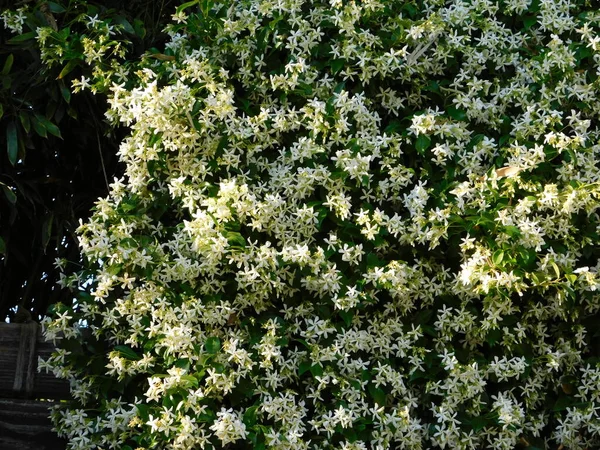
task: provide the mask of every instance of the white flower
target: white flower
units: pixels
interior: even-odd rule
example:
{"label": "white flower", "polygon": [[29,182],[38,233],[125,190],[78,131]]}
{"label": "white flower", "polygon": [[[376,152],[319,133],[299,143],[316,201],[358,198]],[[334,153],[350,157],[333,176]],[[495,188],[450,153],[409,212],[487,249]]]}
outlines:
{"label": "white flower", "polygon": [[232,408],[228,409],[222,408],[220,412],[217,413],[217,419],[210,428],[221,441],[223,445],[245,438],[247,434],[245,424],[242,422],[240,413],[233,410]]}

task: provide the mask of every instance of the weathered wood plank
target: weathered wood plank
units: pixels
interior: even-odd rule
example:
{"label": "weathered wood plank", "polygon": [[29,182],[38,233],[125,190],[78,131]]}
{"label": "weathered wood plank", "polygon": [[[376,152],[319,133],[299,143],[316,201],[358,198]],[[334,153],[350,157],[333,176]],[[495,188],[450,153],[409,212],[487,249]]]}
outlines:
{"label": "weathered wood plank", "polygon": [[54,399],[69,399],[69,384],[64,380],[57,379],[51,374],[37,373],[37,357],[48,358],[53,351],[53,347],[50,343],[46,343],[43,339],[39,325],[34,322],[24,324],[0,324],[0,398],[31,398]]}
{"label": "weathered wood plank", "polygon": [[45,402],[17,399],[0,399],[0,450],[65,450],[67,441],[58,437],[52,430],[52,426],[49,416],[49,407],[57,403],[54,402]]}

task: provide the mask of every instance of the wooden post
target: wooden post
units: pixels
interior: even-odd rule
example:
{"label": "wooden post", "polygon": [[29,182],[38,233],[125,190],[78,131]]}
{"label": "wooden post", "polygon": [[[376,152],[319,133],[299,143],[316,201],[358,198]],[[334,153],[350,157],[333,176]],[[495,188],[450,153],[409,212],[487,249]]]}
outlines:
{"label": "wooden post", "polygon": [[37,373],[37,357],[48,358],[53,350],[53,346],[43,340],[38,323],[32,322],[25,324],[0,324],[0,398],[26,398],[49,399],[68,399],[70,395],[69,384],[64,380],[57,379],[51,374]]}
{"label": "wooden post", "polygon": [[37,357],[48,358],[53,350],[53,346],[43,340],[38,323],[32,322],[25,324],[0,324],[0,450],[65,450],[67,441],[59,438],[52,430],[52,425],[49,418],[49,407],[57,404],[57,400],[70,398],[69,385],[65,380],[58,380],[51,374],[37,373]]}
{"label": "wooden post", "polygon": [[65,450],[67,441],[58,437],[52,430],[52,425],[49,419],[49,407],[57,403],[53,402],[45,402],[17,399],[0,399],[0,450]]}

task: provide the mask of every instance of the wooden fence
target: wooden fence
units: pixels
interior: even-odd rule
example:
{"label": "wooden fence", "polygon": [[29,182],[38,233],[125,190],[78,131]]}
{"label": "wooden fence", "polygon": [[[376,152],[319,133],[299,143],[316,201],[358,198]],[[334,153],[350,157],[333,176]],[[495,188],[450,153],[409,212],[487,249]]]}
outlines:
{"label": "wooden fence", "polygon": [[0,324],[0,450],[65,450],[66,442],[55,435],[52,431],[48,408],[61,400],[69,398],[69,386],[65,381],[54,378],[52,374],[38,373],[37,368],[38,357],[47,358],[53,351],[52,345],[44,341],[38,324],[33,322],[26,324]]}

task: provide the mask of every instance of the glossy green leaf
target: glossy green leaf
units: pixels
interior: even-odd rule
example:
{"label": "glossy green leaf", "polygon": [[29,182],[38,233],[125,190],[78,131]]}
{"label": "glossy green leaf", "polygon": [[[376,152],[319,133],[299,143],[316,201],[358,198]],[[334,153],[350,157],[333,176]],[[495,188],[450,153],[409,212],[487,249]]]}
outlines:
{"label": "glossy green leaf", "polygon": [[498,266],[499,265],[500,265],[504,258],[504,251],[502,250],[498,250],[493,254],[492,259],[493,263]]}
{"label": "glossy green leaf", "polygon": [[244,424],[248,427],[253,427],[256,423],[256,418],[258,407],[259,406],[252,406],[245,411],[243,416],[243,420]]}
{"label": "glossy green leaf", "polygon": [[11,204],[15,204],[17,200],[17,196],[16,195],[12,189],[3,183],[0,183],[1,186],[4,194],[7,199]]}
{"label": "glossy green leaf", "polygon": [[371,397],[379,406],[385,406],[386,402],[386,396],[385,392],[381,389],[370,383],[368,387],[368,391]]}
{"label": "glossy green leaf", "polygon": [[29,133],[31,128],[31,123],[29,115],[24,111],[20,111],[19,114],[19,118],[22,126],[26,133]]}
{"label": "glossy green leaf", "polygon": [[446,114],[453,119],[459,121],[466,121],[467,119],[466,113],[465,111],[452,106],[450,106],[446,108]]}
{"label": "glossy green leaf", "polygon": [[12,38],[7,41],[8,44],[16,44],[24,42],[30,40],[34,39],[37,35],[37,33],[32,31],[33,32],[29,32],[22,34],[18,35]]}
{"label": "glossy green leaf", "polygon": [[59,82],[59,86],[61,94],[66,103],[70,103],[71,97],[71,91],[67,88],[62,80]]}
{"label": "glossy green leaf", "polygon": [[64,13],[66,10],[63,6],[59,4],[54,2],[48,1],[46,3],[52,13],[57,14]]}
{"label": "glossy green leaf", "polygon": [[55,124],[49,121],[44,124],[48,132],[53,135],[62,139],[62,134],[61,136],[60,130]]}
{"label": "glossy green leaf", "polygon": [[176,8],[176,12],[179,14],[180,13],[186,9],[199,3],[199,0],[194,0],[184,3]]}
{"label": "glossy green leaf", "polygon": [[221,342],[219,338],[217,337],[209,337],[206,341],[205,343],[205,347],[206,351],[210,354],[215,354],[219,352],[221,348]]}
{"label": "glossy green leaf", "polygon": [[313,364],[309,361],[304,361],[300,363],[298,369],[298,375],[300,376],[309,371],[312,365]]}
{"label": "glossy green leaf", "polygon": [[13,167],[16,163],[18,158],[18,137],[16,124],[15,122],[11,122],[7,125],[6,136],[7,152],[9,161]]}
{"label": "glossy green leaf", "polygon": [[60,72],[57,78],[62,79],[68,74],[76,67],[81,64],[81,60],[79,59],[71,59]]}
{"label": "glossy green leaf", "polygon": [[46,138],[47,136],[47,131],[42,122],[35,116],[34,115],[31,119],[34,131],[40,136]]}
{"label": "glossy green leaf", "polygon": [[117,16],[113,19],[115,23],[122,26],[124,31],[129,34],[134,35],[135,35],[135,30],[131,24],[127,19],[122,16]]}
{"label": "glossy green leaf", "polygon": [[415,146],[416,150],[420,153],[422,153],[429,147],[431,143],[431,140],[427,135],[421,134],[417,138]]}

